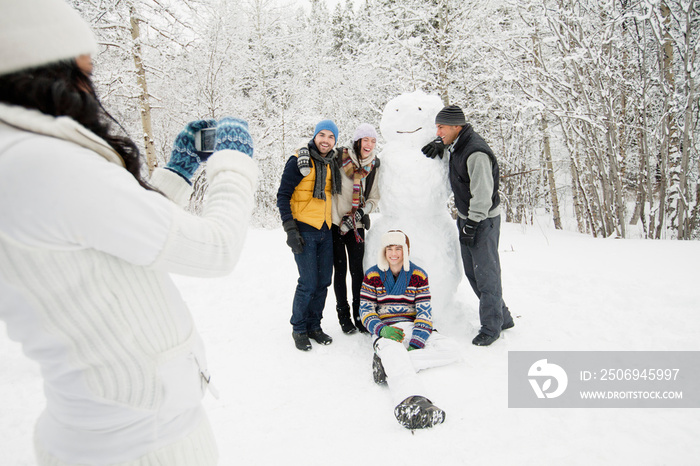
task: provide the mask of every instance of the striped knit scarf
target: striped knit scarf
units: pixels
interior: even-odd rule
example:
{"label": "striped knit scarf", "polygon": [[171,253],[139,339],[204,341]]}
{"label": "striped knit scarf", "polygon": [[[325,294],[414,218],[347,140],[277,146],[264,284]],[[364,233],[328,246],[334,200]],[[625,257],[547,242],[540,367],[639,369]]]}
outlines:
{"label": "striped knit scarf", "polygon": [[362,189],[361,181],[373,170],[376,159],[372,159],[371,163],[366,166],[356,165],[355,162],[350,155],[349,150],[346,148],[343,149],[342,164],[342,168],[348,177],[353,178],[353,187],[352,208],[348,215],[352,223],[356,241],[359,243],[363,241],[357,230],[357,227],[354,214],[361,205]]}

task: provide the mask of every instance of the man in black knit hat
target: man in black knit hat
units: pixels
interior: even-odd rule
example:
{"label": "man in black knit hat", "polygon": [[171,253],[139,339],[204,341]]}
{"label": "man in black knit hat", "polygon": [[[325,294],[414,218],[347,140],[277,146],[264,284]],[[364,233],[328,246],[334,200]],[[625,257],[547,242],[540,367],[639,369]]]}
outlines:
{"label": "man in black knit hat", "polygon": [[479,300],[479,311],[481,326],[479,333],[471,342],[478,346],[488,346],[498,339],[501,331],[514,326],[513,319],[502,298],[501,273],[498,246],[500,231],[499,167],[495,155],[483,138],[467,122],[460,106],[445,106],[436,116],[437,138],[421,149],[428,158],[442,157],[446,149],[449,159],[449,177],[458,211],[457,221],[462,259],[466,276]]}

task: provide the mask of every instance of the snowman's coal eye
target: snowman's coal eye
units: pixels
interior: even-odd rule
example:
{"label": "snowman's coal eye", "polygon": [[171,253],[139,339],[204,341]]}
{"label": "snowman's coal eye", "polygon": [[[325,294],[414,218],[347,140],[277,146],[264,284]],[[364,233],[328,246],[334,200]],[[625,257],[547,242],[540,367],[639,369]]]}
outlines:
{"label": "snowman's coal eye", "polygon": [[417,108],[419,109],[417,110],[422,111],[422,108],[420,107]]}

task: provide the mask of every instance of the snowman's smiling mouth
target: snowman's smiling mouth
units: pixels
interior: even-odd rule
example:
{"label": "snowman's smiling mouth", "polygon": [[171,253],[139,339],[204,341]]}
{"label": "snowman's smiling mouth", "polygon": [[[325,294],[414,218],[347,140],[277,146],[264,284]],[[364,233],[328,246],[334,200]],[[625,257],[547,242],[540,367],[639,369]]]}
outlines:
{"label": "snowman's smiling mouth", "polygon": [[399,134],[411,134],[419,131],[422,130],[422,127],[420,127],[412,131],[395,131]]}

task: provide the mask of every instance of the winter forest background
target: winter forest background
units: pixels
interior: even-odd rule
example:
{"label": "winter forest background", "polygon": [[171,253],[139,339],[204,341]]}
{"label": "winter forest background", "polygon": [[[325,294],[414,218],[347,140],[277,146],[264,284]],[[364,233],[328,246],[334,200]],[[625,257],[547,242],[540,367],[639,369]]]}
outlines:
{"label": "winter forest background", "polygon": [[[700,43],[700,0],[340,0],[330,7],[322,0],[70,0],[95,29],[102,50],[95,58],[95,83],[106,107],[148,156],[148,169],[166,163],[175,136],[190,119],[237,115],[249,121],[261,172],[253,224],[266,228],[280,225],[274,200],[285,160],[312,136],[313,127],[322,118],[331,118],[340,126],[340,143],[346,145],[358,123],[368,122],[377,127],[385,104],[395,96],[418,89],[440,96],[445,104],[460,104],[475,129],[485,137],[500,158],[502,207],[508,222],[532,223],[546,211],[554,228],[582,232],[598,237],[700,239],[700,96],[698,80]],[[197,210],[206,191],[206,173],[200,173],[190,208]]]}

